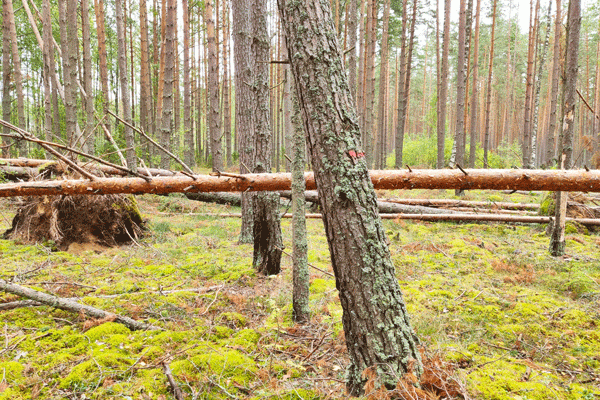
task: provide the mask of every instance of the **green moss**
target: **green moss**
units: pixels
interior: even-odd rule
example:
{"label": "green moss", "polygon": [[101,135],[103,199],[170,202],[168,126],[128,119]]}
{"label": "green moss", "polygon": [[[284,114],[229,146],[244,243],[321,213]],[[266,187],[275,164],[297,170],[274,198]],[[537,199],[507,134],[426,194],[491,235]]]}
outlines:
{"label": "green moss", "polygon": [[3,374],[4,380],[12,385],[19,384],[23,382],[24,378],[23,374],[24,366],[18,362],[14,361],[8,361],[6,362],[0,362],[0,369]]}
{"label": "green moss", "polygon": [[239,328],[243,327],[247,325],[247,318],[243,315],[239,313],[233,312],[224,312],[219,315],[220,321],[226,323],[233,328]]}
{"label": "green moss", "polygon": [[80,389],[85,388],[94,388],[99,385],[104,378],[108,375],[122,371],[128,368],[134,362],[131,358],[118,352],[106,350],[102,352],[95,352],[91,359],[83,362],[75,366],[64,379],[60,379],[60,388]]}
{"label": "green moss", "polygon": [[92,328],[84,334],[92,341],[107,339],[113,335],[128,335],[132,332],[128,328],[121,324],[113,322],[108,322],[101,325]]}
{"label": "green moss", "polygon": [[226,338],[231,337],[234,331],[230,328],[223,326],[217,326],[219,325],[212,327],[212,338],[217,340]]}
{"label": "green moss", "polygon": [[251,346],[256,345],[261,337],[261,334],[256,331],[252,329],[243,329],[236,334],[233,342],[236,344],[246,348],[253,347]]}
{"label": "green moss", "polygon": [[331,290],[335,287],[333,281],[319,278],[316,278],[310,281],[310,293],[313,294],[321,294]]}
{"label": "green moss", "polygon": [[206,374],[223,378],[230,378],[239,384],[244,385],[253,379],[257,369],[255,361],[240,352],[236,350],[223,350],[208,348],[197,349],[202,353],[185,360],[174,361],[171,366],[174,375],[183,375],[197,379]]}

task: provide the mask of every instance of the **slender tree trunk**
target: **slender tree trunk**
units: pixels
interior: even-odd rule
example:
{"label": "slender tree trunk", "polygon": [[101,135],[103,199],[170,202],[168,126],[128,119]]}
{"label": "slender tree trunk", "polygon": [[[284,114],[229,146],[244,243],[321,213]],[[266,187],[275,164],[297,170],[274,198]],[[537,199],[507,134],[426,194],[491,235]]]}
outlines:
{"label": "slender tree trunk", "polygon": [[232,150],[231,110],[230,100],[229,55],[229,34],[229,1],[223,1],[223,64],[223,91],[222,95],[223,99],[223,114],[224,112],[223,125],[224,133],[226,144],[226,161],[228,166],[233,165]]}
{"label": "slender tree trunk", "polygon": [[349,51],[347,67],[348,66],[349,83],[352,96],[357,102],[356,72],[357,74],[357,56],[356,58],[357,50],[356,48],[357,44],[357,0],[349,0],[347,16],[348,20],[348,49]]}
{"label": "slender tree trunk", "polygon": [[90,31],[90,11],[89,0],[81,0],[82,35],[83,51],[83,83],[85,94],[85,104],[86,126],[81,143],[83,151],[89,153],[93,151],[95,139],[93,132],[95,128],[95,113],[94,98],[92,86],[92,61]]}
{"label": "slender tree trunk", "polygon": [[[594,95],[594,112],[592,134],[595,141],[595,146],[594,150],[600,157],[600,118],[598,118],[600,115],[600,40],[597,45],[596,56],[597,57],[596,62],[595,88]],[[600,166],[596,166],[598,169]],[[599,31],[600,33],[600,26]]]}
{"label": "slender tree trunk", "polygon": [[[17,114],[19,127],[26,129],[24,98],[23,87],[23,81],[21,67],[21,60],[17,40],[17,35],[15,22],[15,18],[12,0],[3,0],[6,4],[7,10],[4,17],[8,18],[8,38],[5,36],[3,41],[10,40],[12,56],[12,68],[14,85],[17,99]],[[16,142],[18,154],[21,156],[26,156],[26,142],[17,138]]]}
{"label": "slender tree trunk", "polygon": [[537,21],[537,11],[539,7],[539,0],[537,0],[535,10],[533,0],[531,0],[529,38],[526,83],[526,90],[524,110],[523,141],[522,149],[523,167],[527,168],[530,164],[531,148],[531,126],[532,104],[533,88],[535,76],[534,75],[534,69],[536,34],[535,26]]}
{"label": "slender tree trunk", "polygon": [[[3,120],[7,121],[11,121],[11,116],[12,112],[10,86],[11,86],[11,74],[12,70],[10,62],[10,50],[11,52],[10,40],[3,40],[2,66],[3,78],[2,106],[3,112]],[[3,1],[3,38],[10,37],[9,16],[8,17],[9,10],[7,1]],[[2,154],[4,158],[10,157],[10,147],[7,145],[8,139],[3,137],[2,142]],[[7,135],[11,133],[8,127],[4,126],[2,127],[3,134]]]}
{"label": "slender tree trunk", "polygon": [[[252,80],[251,50],[252,36],[250,18],[251,0],[237,0],[232,2],[235,83],[235,123],[236,139],[238,143],[240,166],[240,174],[251,173],[250,167],[252,160],[252,146],[251,137],[253,122],[253,97],[249,84]],[[242,193],[242,222],[239,243],[253,243],[253,223],[252,202],[251,197],[255,194]]]}
{"label": "slender tree trunk", "polygon": [[562,26],[562,7],[561,0],[556,0],[556,11],[554,29],[553,62],[551,88],[550,102],[549,125],[547,134],[546,149],[546,165],[551,166],[556,155],[555,151],[556,143],[555,139],[556,131],[559,86],[560,64],[560,46]]}
{"label": "slender tree trunk", "polygon": [[116,0],[115,5],[116,23],[117,27],[118,55],[120,90],[123,118],[127,123],[124,128],[124,135],[127,147],[126,154],[126,158],[128,169],[136,170],[137,161],[135,151],[135,145],[133,131],[131,128],[132,121],[131,114],[131,108],[129,94],[129,90],[126,46],[125,35],[125,18],[122,6],[125,0]]}
{"label": "slender tree trunk", "polygon": [[209,107],[208,117],[209,119],[209,133],[211,145],[212,165],[213,171],[223,171],[223,166],[221,136],[220,110],[219,97],[219,79],[216,34],[214,21],[213,0],[207,0],[205,3],[205,21],[207,33],[208,51],[208,63],[209,69],[208,73]]}
{"label": "slender tree trunk", "polygon": [[[151,80],[150,69],[149,46],[147,7],[146,0],[139,0],[140,27],[140,98],[139,102],[140,114],[140,127],[147,133],[154,132],[151,125],[152,119],[152,103]],[[149,149],[146,145],[145,155],[149,158],[150,154]],[[193,165],[189,160],[185,160],[188,165]]]}
{"label": "slender tree trunk", "polygon": [[[253,0],[251,11],[252,35],[252,41],[250,51],[251,56],[255,57],[252,70],[253,118],[253,146],[253,159],[250,167],[254,173],[271,172],[272,137],[269,114],[269,63],[264,61],[270,61],[269,42],[267,27],[267,9],[265,0]],[[253,198],[253,214],[254,219],[253,230],[254,246],[253,265],[258,272],[268,276],[280,273],[280,261],[283,247],[281,235],[279,209],[279,197],[276,193],[258,192]]]}
{"label": "slender tree trunk", "polygon": [[543,76],[546,59],[550,33],[551,21],[551,12],[552,0],[549,0],[547,15],[547,19],[545,35],[542,52],[539,56],[539,61],[537,78],[535,83],[534,98],[533,119],[531,139],[531,153],[529,157],[530,164],[529,162],[528,168],[534,168],[538,165],[537,158],[537,140],[538,132],[539,110],[541,83]]}
{"label": "slender tree trunk", "polygon": [[375,56],[377,37],[377,30],[378,0],[365,0],[367,3],[367,38],[366,51],[367,51],[365,63],[366,74],[365,113],[365,127],[363,139],[365,144],[365,150],[367,163],[370,167],[373,163],[373,138],[375,95]]}
{"label": "slender tree trunk", "polygon": [[51,19],[50,0],[44,0],[42,4],[42,16],[43,52],[43,59],[44,65],[43,69],[44,73],[44,113],[45,117],[44,122],[44,136],[47,141],[53,141],[52,134],[53,125],[52,116],[52,94],[51,90],[52,82],[51,77],[54,72],[53,57],[54,48],[52,40],[52,28]]}
{"label": "slender tree trunk", "polygon": [[[166,9],[162,9],[165,15],[164,22],[165,39],[162,48],[161,61],[163,62],[162,107],[162,112],[160,120],[161,124],[161,133],[162,145],[169,149],[171,148],[173,119],[173,102],[174,104],[173,93],[176,49],[175,45],[176,41],[175,35],[176,7],[176,0],[168,0],[166,4]],[[170,162],[170,157],[166,152],[161,152],[161,168],[168,169]]]}
{"label": "slender tree trunk", "polygon": [[[359,128],[337,42],[327,33],[335,31],[328,2],[309,0],[304,2],[279,0],[279,6],[286,35],[289,56],[297,90],[300,98],[303,121],[308,134],[310,151],[323,211],[323,217],[343,313],[344,333],[351,362],[348,372],[347,386],[351,395],[362,395],[366,378],[362,371],[371,367],[383,384],[394,388],[398,379],[411,368],[419,376],[422,370],[416,336],[411,327],[385,239],[385,233],[377,212],[376,196],[369,178],[367,165],[361,150]],[[323,55],[318,60],[309,55],[318,53]]]}
{"label": "slender tree trunk", "polygon": [[[466,0],[460,0],[459,20],[458,41],[457,80],[456,111],[456,128],[455,132],[456,152],[456,156],[455,163],[464,167],[465,145],[465,111],[466,89],[466,43],[468,39],[466,33]],[[457,190],[456,195],[465,193],[459,190]]]}
{"label": "slender tree trunk", "polygon": [[475,34],[474,43],[473,73],[471,100],[470,121],[470,141],[469,162],[468,166],[474,169],[475,164],[478,130],[477,116],[478,114],[478,83],[479,61],[479,46],[480,26],[481,4],[481,0],[477,0],[476,9]]}
{"label": "slender tree trunk", "polygon": [[385,144],[385,138],[387,135],[387,127],[386,123],[388,106],[386,101],[387,97],[388,89],[387,77],[388,73],[389,57],[388,34],[390,10],[390,0],[384,0],[384,6],[383,23],[381,45],[380,72],[379,84],[378,121],[378,147],[376,151],[376,167],[379,169],[385,169],[385,158],[386,153]]}
{"label": "slender tree trunk", "polygon": [[497,0],[493,0],[493,4],[492,27],[491,38],[489,62],[486,92],[485,120],[484,137],[484,161],[483,159],[484,168],[488,168],[488,154],[490,146],[490,122],[491,102],[492,82],[494,58],[494,51],[495,31],[497,12]]}
{"label": "slender tree trunk", "polygon": [[397,99],[397,122],[395,130],[395,168],[398,169],[402,168],[402,160],[405,120],[405,115],[403,111],[408,100],[407,99],[408,94],[405,91],[407,56],[407,40],[406,36],[408,0],[402,0],[402,22],[400,34],[400,69],[397,73],[398,87],[398,91],[396,95]]}
{"label": "slender tree trunk", "polygon": [[[565,52],[565,77],[563,89],[563,100],[562,113],[563,117],[562,128],[559,138],[559,152],[560,165],[562,169],[571,169],[573,146],[573,139],[577,98],[576,89],[578,74],[578,64],[581,16],[580,0],[570,0],[568,10],[567,37]],[[556,192],[555,217],[550,240],[550,253],[554,256],[564,256],[566,243],[565,236],[565,223],[568,195],[564,192]]]}
{"label": "slender tree trunk", "polygon": [[183,47],[184,51],[183,56],[184,93],[183,101],[184,115],[184,157],[185,163],[189,166],[194,165],[194,142],[192,128],[191,95],[191,81],[190,58],[190,29],[189,6],[188,0],[183,0],[182,4],[183,16]]}
{"label": "slender tree trunk", "polygon": [[445,0],[445,7],[444,28],[442,49],[441,76],[437,77],[441,80],[438,99],[437,145],[437,168],[440,169],[444,167],[445,147],[445,136],[446,110],[448,86],[449,53],[450,31],[450,14],[451,0]]}

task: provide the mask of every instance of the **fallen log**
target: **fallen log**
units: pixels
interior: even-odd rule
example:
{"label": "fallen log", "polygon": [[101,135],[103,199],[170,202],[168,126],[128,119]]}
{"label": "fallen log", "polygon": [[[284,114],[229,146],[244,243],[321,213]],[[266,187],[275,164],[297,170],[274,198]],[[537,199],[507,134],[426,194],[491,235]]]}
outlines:
{"label": "fallen log", "polygon": [[[272,173],[268,174],[255,174],[220,176],[195,175],[191,177],[180,175],[170,177],[136,178],[96,178],[92,180],[73,180],[9,183],[0,185],[0,197],[76,194],[110,194],[119,193],[138,194],[147,193],[158,194],[171,193],[269,191],[289,190],[291,186],[291,175],[286,173]],[[444,170],[370,171],[371,180],[376,189],[503,189],[600,192],[600,171],[594,170],[488,170],[481,170]],[[307,189],[316,189],[313,173],[305,173]]]}
{"label": "fallen log", "polygon": [[[380,214],[401,213],[424,214],[451,214],[456,212],[449,210],[442,210],[435,208],[413,205],[408,205],[400,204],[378,200],[377,202]],[[305,191],[305,199],[310,202],[318,204],[319,200],[317,191]],[[290,199],[291,197],[291,191],[279,191],[280,196]]]}
{"label": "fallen log", "polygon": [[[6,159],[0,158],[0,169],[3,170],[10,167],[17,167],[32,168],[32,171],[37,171],[37,168],[44,166],[45,167],[50,167],[54,165],[60,166],[59,162],[55,160],[35,159],[27,159],[23,158],[11,159]],[[106,175],[129,176],[128,172],[108,165],[104,165],[96,163],[77,163],[81,167],[93,171],[99,171]],[[140,167],[137,172],[142,175],[149,176],[163,176],[167,177],[177,175],[178,173],[170,170],[153,168],[144,168]]]}
{"label": "fallen log", "polygon": [[462,207],[485,208],[501,209],[520,210],[539,210],[539,204],[533,203],[520,203],[504,202],[482,201],[452,200],[454,199],[390,199],[386,198],[381,200],[388,202],[411,205],[417,205],[433,207]]}
{"label": "fallen log", "polygon": [[185,193],[186,198],[191,200],[212,203],[227,205],[237,206],[241,206],[241,195],[237,193],[224,192],[204,193],[199,192],[197,193]]}
{"label": "fallen log", "polygon": [[7,282],[0,278],[0,290],[20,296],[47,305],[64,310],[73,312],[78,314],[83,313],[91,317],[103,319],[111,319],[112,321],[120,323],[132,330],[156,330],[160,328],[141,322],[137,321],[125,316],[116,315],[94,307],[78,303],[68,299],[58,297],[25,287]]}
{"label": "fallen log", "polygon": [[[475,221],[486,222],[532,223],[539,224],[546,224],[553,220],[553,217],[537,216],[523,216],[505,215],[483,214],[380,214],[381,219],[416,220],[438,222],[442,221],[463,222]],[[200,216],[205,217],[232,218],[241,218],[241,213],[191,213],[186,215]],[[567,217],[566,221],[593,226],[600,226],[600,219],[580,218],[571,218]],[[322,219],[322,214],[310,213],[312,214],[306,214],[306,218],[311,219]],[[291,218],[293,214],[288,213],[281,215],[281,218]]]}
{"label": "fallen log", "polygon": [[7,180],[13,181],[24,180],[28,180],[35,176],[39,175],[39,171],[35,168],[28,167],[8,166],[1,165],[0,168],[0,177]]}

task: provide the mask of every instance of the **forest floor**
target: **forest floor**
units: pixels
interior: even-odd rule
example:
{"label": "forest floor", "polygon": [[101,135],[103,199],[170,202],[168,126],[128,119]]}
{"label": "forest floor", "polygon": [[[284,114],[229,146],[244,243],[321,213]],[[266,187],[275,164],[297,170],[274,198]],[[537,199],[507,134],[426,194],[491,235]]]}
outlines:
{"label": "forest floor", "polygon": [[[341,321],[342,312],[333,278],[311,268],[311,323],[298,326],[291,321],[291,260],[284,255],[281,275],[273,277],[256,276],[252,268],[252,245],[238,245],[239,219],[193,215],[201,213],[238,212],[236,208],[189,201],[181,196],[165,197],[146,195],[137,197],[149,229],[145,237],[133,245],[108,249],[74,247],[68,252],[52,251],[48,244],[26,245],[0,239],[0,278],[144,321],[163,328],[159,331],[134,331],[114,322],[93,321],[79,315],[43,306],[0,311],[0,399],[174,399],[164,368],[166,364],[187,399],[346,399],[343,381],[347,361]],[[600,236],[569,227],[566,257],[551,258],[544,225],[465,224],[400,221],[384,221],[392,256],[412,321],[426,354],[454,367],[454,378],[465,387],[471,399],[591,399],[600,397]],[[322,221],[308,220],[309,263],[321,269],[332,272]],[[539,202],[541,197],[478,191],[466,193],[466,199],[525,202]],[[453,198],[453,191],[398,191],[385,193],[385,197]],[[6,230],[16,209],[11,200],[1,200],[0,229]],[[282,222],[285,247],[291,249],[290,219]],[[0,303],[19,300],[16,296],[0,293]]]}

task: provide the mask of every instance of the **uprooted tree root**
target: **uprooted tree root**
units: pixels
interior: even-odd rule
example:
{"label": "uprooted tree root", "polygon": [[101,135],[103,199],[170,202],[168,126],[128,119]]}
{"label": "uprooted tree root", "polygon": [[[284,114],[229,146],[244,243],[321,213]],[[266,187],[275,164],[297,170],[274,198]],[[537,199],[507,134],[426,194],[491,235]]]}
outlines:
{"label": "uprooted tree root", "polygon": [[12,222],[12,227],[4,233],[3,238],[17,240],[27,243],[36,243],[53,242],[59,250],[67,250],[72,243],[91,244],[111,247],[131,242],[141,236],[144,230],[144,222],[138,208],[136,200],[133,196],[117,195],[100,195],[88,196],[84,195],[64,196],[38,196],[24,198]]}
{"label": "uprooted tree root", "polygon": [[462,383],[455,378],[455,369],[453,364],[443,360],[437,355],[426,354],[425,350],[421,348],[421,353],[423,361],[423,372],[420,379],[412,372],[412,368],[398,381],[395,388],[391,390],[382,385],[378,379],[377,374],[372,367],[363,372],[363,377],[368,379],[364,387],[365,395],[368,400],[388,400],[392,399],[417,400],[460,399],[469,399],[466,389]]}

